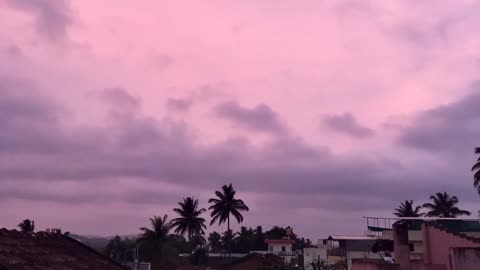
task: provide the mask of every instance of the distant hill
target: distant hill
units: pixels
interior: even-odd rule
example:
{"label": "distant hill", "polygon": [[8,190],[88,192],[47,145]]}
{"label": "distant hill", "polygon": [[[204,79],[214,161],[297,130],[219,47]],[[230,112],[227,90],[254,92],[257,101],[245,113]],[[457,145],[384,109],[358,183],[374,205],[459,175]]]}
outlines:
{"label": "distant hill", "polygon": [[109,237],[100,237],[84,236],[73,234],[72,233],[71,238],[75,239],[93,248],[98,251],[102,251],[106,246],[108,242],[111,238]]}
{"label": "distant hill", "polygon": [[[108,244],[109,240],[113,238],[114,236],[103,237],[99,236],[90,236],[92,235],[85,236],[74,234],[72,234],[71,237],[93,248],[98,251],[103,251],[103,250],[106,246]],[[121,238],[125,238],[134,239],[138,238],[138,234],[133,234],[131,235],[122,235]]]}

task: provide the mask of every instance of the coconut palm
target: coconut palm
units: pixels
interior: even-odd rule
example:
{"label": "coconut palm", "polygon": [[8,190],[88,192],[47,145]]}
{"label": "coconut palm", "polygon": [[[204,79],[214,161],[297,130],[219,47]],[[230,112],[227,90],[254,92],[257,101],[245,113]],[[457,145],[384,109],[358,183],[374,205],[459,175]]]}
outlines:
{"label": "coconut palm", "polygon": [[[210,225],[217,223],[220,225],[227,222],[227,231],[230,231],[230,215],[232,215],[237,221],[239,223],[243,222],[244,218],[240,212],[245,211],[249,211],[249,209],[243,200],[234,198],[236,193],[231,183],[229,186],[225,185],[222,187],[222,191],[215,191],[216,198],[211,198],[208,202],[212,204],[209,208],[209,210],[212,210],[211,215],[212,219]],[[231,239],[228,244],[229,255],[231,252]]]}
{"label": "coconut palm", "polygon": [[198,199],[194,199],[193,197],[188,197],[183,199],[183,202],[178,203],[180,207],[173,209],[180,217],[172,220],[172,227],[175,228],[175,233],[183,235],[187,233],[188,237],[188,241],[190,241],[193,235],[203,235],[206,228],[205,224],[205,219],[200,217],[201,214],[207,210],[203,208],[199,209]]}
{"label": "coconut palm", "polygon": [[413,201],[411,200],[405,200],[405,201],[401,203],[399,207],[395,209],[394,215],[398,217],[420,217],[424,215],[423,213],[419,213],[422,207],[418,206],[414,207],[413,205]]}
{"label": "coconut palm", "polygon": [[[472,170],[474,173],[474,186],[477,190],[477,191],[480,195],[480,157],[476,160],[478,161],[473,165]],[[475,154],[479,154],[480,155],[480,147],[476,147],[475,150]]]}
{"label": "coconut palm", "polygon": [[171,224],[167,221],[168,217],[166,214],[163,218],[155,216],[151,219],[150,217],[151,229],[145,227],[139,228],[143,233],[139,236],[139,241],[152,243],[155,246],[161,248],[167,240],[171,228]]}
{"label": "coconut palm", "polygon": [[458,198],[449,194],[445,192],[439,192],[434,195],[430,196],[430,198],[434,203],[427,203],[423,204],[424,208],[430,209],[430,211],[426,213],[426,216],[431,217],[439,217],[454,218],[463,215],[470,215],[470,211],[462,210],[455,206],[459,203]]}
{"label": "coconut palm", "polygon": [[26,233],[34,232],[35,226],[34,220],[25,219],[24,221],[19,224],[18,225],[18,226],[22,232],[28,232]]}

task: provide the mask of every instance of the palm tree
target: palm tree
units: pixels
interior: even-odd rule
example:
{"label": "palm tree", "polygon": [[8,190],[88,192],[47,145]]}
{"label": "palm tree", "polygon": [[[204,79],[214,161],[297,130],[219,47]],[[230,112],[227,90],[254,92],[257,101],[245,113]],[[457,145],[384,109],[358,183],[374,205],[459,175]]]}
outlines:
{"label": "palm tree", "polygon": [[183,202],[178,203],[180,207],[173,209],[180,217],[172,220],[172,225],[175,229],[175,233],[183,235],[188,232],[188,241],[190,241],[193,235],[203,235],[206,228],[205,224],[205,219],[200,217],[201,214],[207,210],[204,208],[199,209],[198,199],[194,199],[193,197],[188,197],[183,199]]}
{"label": "palm tree", "polygon": [[[212,220],[210,226],[217,222],[220,225],[225,222],[227,222],[227,231],[230,231],[230,215],[233,215],[236,220],[239,223],[243,222],[243,215],[239,212],[245,211],[249,211],[249,209],[244,202],[240,199],[236,199],[235,196],[236,192],[231,183],[229,186],[225,185],[222,187],[222,191],[215,191],[216,198],[211,198],[208,202],[212,204],[208,209],[213,211],[211,213]],[[228,246],[229,256],[231,253],[231,240],[230,239]]]}
{"label": "palm tree", "polygon": [[145,227],[139,228],[143,232],[138,239],[140,243],[145,243],[152,247],[154,251],[158,251],[161,256],[163,253],[163,248],[167,241],[171,227],[171,223],[167,221],[168,217],[166,214],[163,218],[155,216],[151,219],[150,217],[151,229]]}
{"label": "palm tree", "polygon": [[[474,186],[477,190],[477,191],[480,195],[480,156],[477,160],[477,162],[473,165],[472,170],[474,173]],[[475,154],[480,154],[480,147],[476,147],[475,150]]]}
{"label": "palm tree", "polygon": [[420,213],[421,206],[418,206],[414,207],[413,205],[413,201],[411,200],[405,200],[405,201],[401,203],[399,207],[395,209],[394,215],[398,217],[420,217],[424,215],[423,213]]}
{"label": "palm tree", "polygon": [[470,211],[462,210],[455,206],[460,202],[456,196],[451,196],[445,192],[443,193],[439,192],[434,195],[430,196],[430,198],[434,203],[427,203],[423,204],[423,208],[431,209],[425,216],[432,217],[437,217],[454,218],[463,215],[470,215]]}
{"label": "palm tree", "polygon": [[34,232],[35,226],[34,220],[25,219],[24,221],[19,224],[18,225],[22,232],[26,232],[29,233]]}

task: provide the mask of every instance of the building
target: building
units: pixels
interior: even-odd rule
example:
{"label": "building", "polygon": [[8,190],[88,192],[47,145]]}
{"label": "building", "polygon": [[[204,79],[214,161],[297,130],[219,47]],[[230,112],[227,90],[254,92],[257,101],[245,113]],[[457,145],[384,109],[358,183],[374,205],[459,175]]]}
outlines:
{"label": "building", "polygon": [[328,258],[327,254],[328,250],[327,240],[319,240],[319,242],[315,247],[309,248],[305,248],[303,251],[303,257],[304,261],[303,266],[304,264],[304,269],[309,270],[314,270],[313,263],[319,264],[317,263],[323,262],[328,263]]}
{"label": "building", "polygon": [[15,230],[0,229],[0,269],[5,270],[23,270],[27,269],[32,270],[55,269],[84,270],[94,269],[111,270],[125,270],[129,269],[119,264],[89,247],[71,238],[58,233],[49,233],[45,232],[31,233],[20,232]]}
{"label": "building", "polygon": [[362,259],[366,259],[371,258],[376,259],[381,258],[379,254],[372,252],[372,247],[380,237],[374,236],[364,235],[358,236],[336,235],[331,235],[326,239],[327,247],[327,262],[330,264],[337,264],[344,265],[350,270],[352,266],[352,260],[361,258]]}
{"label": "building", "polygon": [[[469,237],[480,238],[480,223],[478,219],[463,219],[441,218],[404,218],[401,220],[408,221],[408,233],[410,258],[419,260],[423,258],[424,250],[424,241],[422,233],[422,225],[426,222],[430,221],[440,223],[445,228],[452,232],[459,233]],[[394,224],[401,219],[397,218],[363,217],[367,220],[367,227],[370,233],[375,234],[378,238],[394,241],[393,224]]]}
{"label": "building", "polygon": [[[469,236],[468,234],[459,232],[469,228],[473,229],[476,225],[470,222],[472,220],[450,219],[443,218],[433,219],[413,218],[397,222],[392,225],[391,234],[393,235],[395,258],[395,264],[388,264],[382,260],[369,260],[361,259],[353,260],[352,266],[352,270],[377,270],[390,269],[394,270],[398,269],[411,270],[477,270],[480,263],[480,238]],[[413,228],[417,227],[420,222],[421,249],[422,251],[421,256],[412,256],[412,242],[409,237]]]}
{"label": "building", "polygon": [[290,263],[291,263],[298,259],[298,257],[297,253],[293,251],[293,244],[296,243],[292,240],[287,238],[285,239],[266,239],[265,242],[268,246],[268,250],[266,253],[275,255],[284,259],[285,262]]}

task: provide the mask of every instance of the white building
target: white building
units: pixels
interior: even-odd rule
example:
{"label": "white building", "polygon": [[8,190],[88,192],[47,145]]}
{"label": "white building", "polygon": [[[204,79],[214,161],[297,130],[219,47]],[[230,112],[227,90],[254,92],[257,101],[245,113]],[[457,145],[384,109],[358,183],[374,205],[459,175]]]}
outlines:
{"label": "white building", "polygon": [[328,246],[325,241],[320,240],[318,245],[316,247],[310,248],[305,248],[303,251],[304,265],[304,269],[309,270],[313,269],[313,267],[312,263],[317,263],[321,261],[328,263],[328,256],[327,252],[328,250]]}

